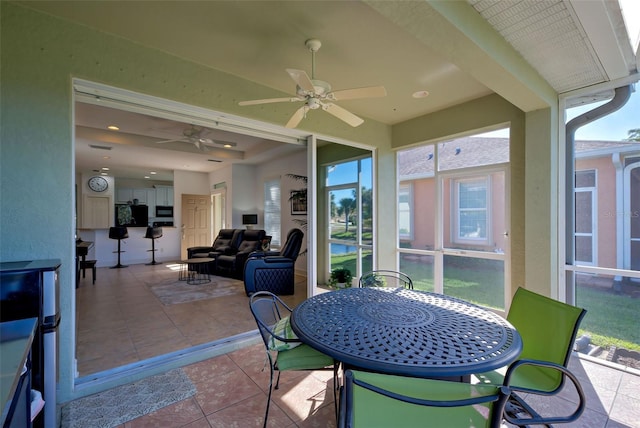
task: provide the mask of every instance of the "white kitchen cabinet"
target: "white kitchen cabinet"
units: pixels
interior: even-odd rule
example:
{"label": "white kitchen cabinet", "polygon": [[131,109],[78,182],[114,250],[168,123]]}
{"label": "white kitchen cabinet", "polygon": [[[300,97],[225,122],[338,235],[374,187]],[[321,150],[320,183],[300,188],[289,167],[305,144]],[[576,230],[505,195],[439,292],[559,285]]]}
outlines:
{"label": "white kitchen cabinet", "polygon": [[132,194],[133,198],[132,201],[136,199],[138,200],[138,204],[143,205],[147,204],[148,200],[148,190],[150,190],[146,188],[134,189],[136,188],[132,189]]}
{"label": "white kitchen cabinet", "polygon": [[156,205],[163,206],[174,206],[174,190],[173,186],[156,186],[155,191],[156,189]]}
{"label": "white kitchen cabinet", "polygon": [[148,206],[149,217],[153,217],[155,216],[156,196],[156,189],[151,188],[147,189],[146,188],[147,193],[146,198],[146,203]]}
{"label": "white kitchen cabinet", "polygon": [[133,189],[129,188],[117,188],[115,194],[116,192],[116,203],[126,203],[130,201],[132,202],[134,198],[133,193]]}

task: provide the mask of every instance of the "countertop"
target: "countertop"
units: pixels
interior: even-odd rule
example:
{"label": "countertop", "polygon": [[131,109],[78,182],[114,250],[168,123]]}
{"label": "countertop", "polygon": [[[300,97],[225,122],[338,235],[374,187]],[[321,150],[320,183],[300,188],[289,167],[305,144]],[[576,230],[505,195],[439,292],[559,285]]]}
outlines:
{"label": "countertop", "polygon": [[62,265],[60,259],[42,259],[44,260],[22,261],[18,261],[0,262],[0,271],[5,272],[13,271],[32,270],[36,269],[43,271],[53,271],[57,269]]}
{"label": "countertop", "polygon": [[16,391],[21,374],[31,348],[37,323],[37,318],[30,318],[26,319],[0,323],[0,360],[0,389],[2,408],[2,418],[1,423],[4,425],[9,409],[12,398]]}

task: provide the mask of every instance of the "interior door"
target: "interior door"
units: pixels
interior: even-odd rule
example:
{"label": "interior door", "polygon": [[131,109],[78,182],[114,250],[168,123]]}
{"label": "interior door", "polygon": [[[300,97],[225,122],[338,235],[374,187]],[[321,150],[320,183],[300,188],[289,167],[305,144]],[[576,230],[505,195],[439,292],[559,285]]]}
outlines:
{"label": "interior door", "polygon": [[182,194],[182,205],[181,216],[182,220],[181,229],[181,252],[182,258],[187,258],[187,248],[197,246],[209,246],[212,244],[211,221],[212,204],[210,195],[194,195]]}

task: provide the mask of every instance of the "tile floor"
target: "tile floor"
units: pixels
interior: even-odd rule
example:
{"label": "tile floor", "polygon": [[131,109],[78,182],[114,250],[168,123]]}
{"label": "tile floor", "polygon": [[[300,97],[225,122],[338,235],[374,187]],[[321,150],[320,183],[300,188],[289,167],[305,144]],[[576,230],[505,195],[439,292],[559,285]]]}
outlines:
{"label": "tile floor", "polygon": [[[96,285],[92,286],[89,278],[82,281],[77,293],[79,326],[79,359],[84,357],[85,370],[99,370],[142,358],[153,352],[162,352],[168,349],[164,343],[194,344],[198,342],[197,334],[210,334],[207,338],[216,337],[223,328],[220,313],[249,320],[246,325],[238,321],[238,328],[252,328],[245,295],[235,297],[216,307],[201,303],[190,305],[188,318],[175,309],[160,308],[149,302],[150,295],[140,287],[149,276],[160,275],[164,265],[151,266],[137,266],[116,270],[99,269]],[[254,345],[236,351],[183,367],[198,390],[195,396],[123,424],[117,428],[174,427],[205,428],[262,426],[269,374],[268,367],[263,371],[265,355],[263,345]],[[597,428],[640,428],[640,372],[613,365],[603,365],[597,360],[573,356],[569,367],[579,379],[587,397],[587,408],[580,420],[573,424],[562,426]],[[279,390],[274,391],[269,418],[269,427],[332,427],[336,425],[333,401],[331,372],[316,371],[312,372],[283,372]],[[107,325],[118,326],[121,335],[126,336],[130,347],[120,354],[113,351],[113,339],[97,341],[90,345],[88,338],[101,329],[108,330]],[[571,392],[569,388],[550,404],[554,409],[571,408]],[[145,342],[136,336],[133,322],[146,324],[147,332],[158,333],[157,337],[147,338]],[[219,323],[217,333],[202,332],[203,324],[215,324]],[[305,281],[301,281],[302,290],[294,297],[301,300]],[[104,346],[100,352],[90,352],[94,346]],[[240,311],[247,311],[247,317],[237,317]],[[105,351],[105,358],[94,357]],[[195,325],[187,319],[199,319]],[[168,328],[172,333],[162,332]],[[92,320],[100,324],[93,325]]]}
{"label": "tile floor", "polygon": [[[147,285],[178,278],[178,266],[170,263],[151,265],[131,265],[123,269],[98,268],[96,284],[92,284],[90,269],[86,273],[86,278],[82,278],[76,291],[77,349],[78,371],[81,377],[137,362],[152,357],[180,350],[255,329],[256,325],[249,311],[247,296],[243,293],[204,300],[165,306],[153,293]],[[306,277],[298,277],[296,281],[296,293],[292,296],[281,296],[292,308],[306,297]]]}
{"label": "tile floor", "polygon": [[[117,428],[144,428],[151,427],[176,428],[180,427],[199,428],[256,427],[262,426],[268,383],[268,369],[261,372],[264,362],[264,346],[255,345],[234,352],[183,367],[197,389],[197,394],[192,397],[121,425]],[[597,428],[640,428],[640,375],[616,369],[575,357],[572,361],[570,367],[580,380],[587,397],[587,408],[578,422],[561,426]],[[331,371],[282,372],[280,390],[274,390],[268,425],[272,427],[336,427],[333,399]],[[554,398],[552,406],[555,411],[563,409],[573,410],[570,392],[563,392],[560,398]]]}

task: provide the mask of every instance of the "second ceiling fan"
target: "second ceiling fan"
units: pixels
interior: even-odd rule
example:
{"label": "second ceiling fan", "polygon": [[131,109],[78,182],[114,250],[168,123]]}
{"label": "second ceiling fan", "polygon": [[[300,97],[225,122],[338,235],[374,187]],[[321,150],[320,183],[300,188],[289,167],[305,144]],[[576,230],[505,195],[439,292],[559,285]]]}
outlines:
{"label": "second ceiling fan", "polygon": [[162,144],[176,142],[187,142],[192,144],[202,151],[208,151],[215,145],[220,145],[226,148],[236,147],[236,142],[231,142],[214,140],[205,136],[212,130],[194,125],[192,125],[182,131],[183,137],[174,139],[158,141],[155,143]]}
{"label": "second ceiling fan", "polygon": [[329,83],[315,78],[315,53],[321,48],[321,42],[316,39],[308,39],[305,44],[312,54],[312,74],[310,79],[305,71],[294,69],[285,69],[296,84],[296,97],[275,98],[245,101],[238,102],[240,106],[256,105],[261,104],[284,102],[304,102],[303,106],[296,111],[285,126],[289,128],[296,128],[309,110],[321,109],[354,127],[361,125],[364,120],[345,109],[333,103],[335,101],[381,97],[386,96],[386,89],[382,86],[375,86],[332,91]]}

